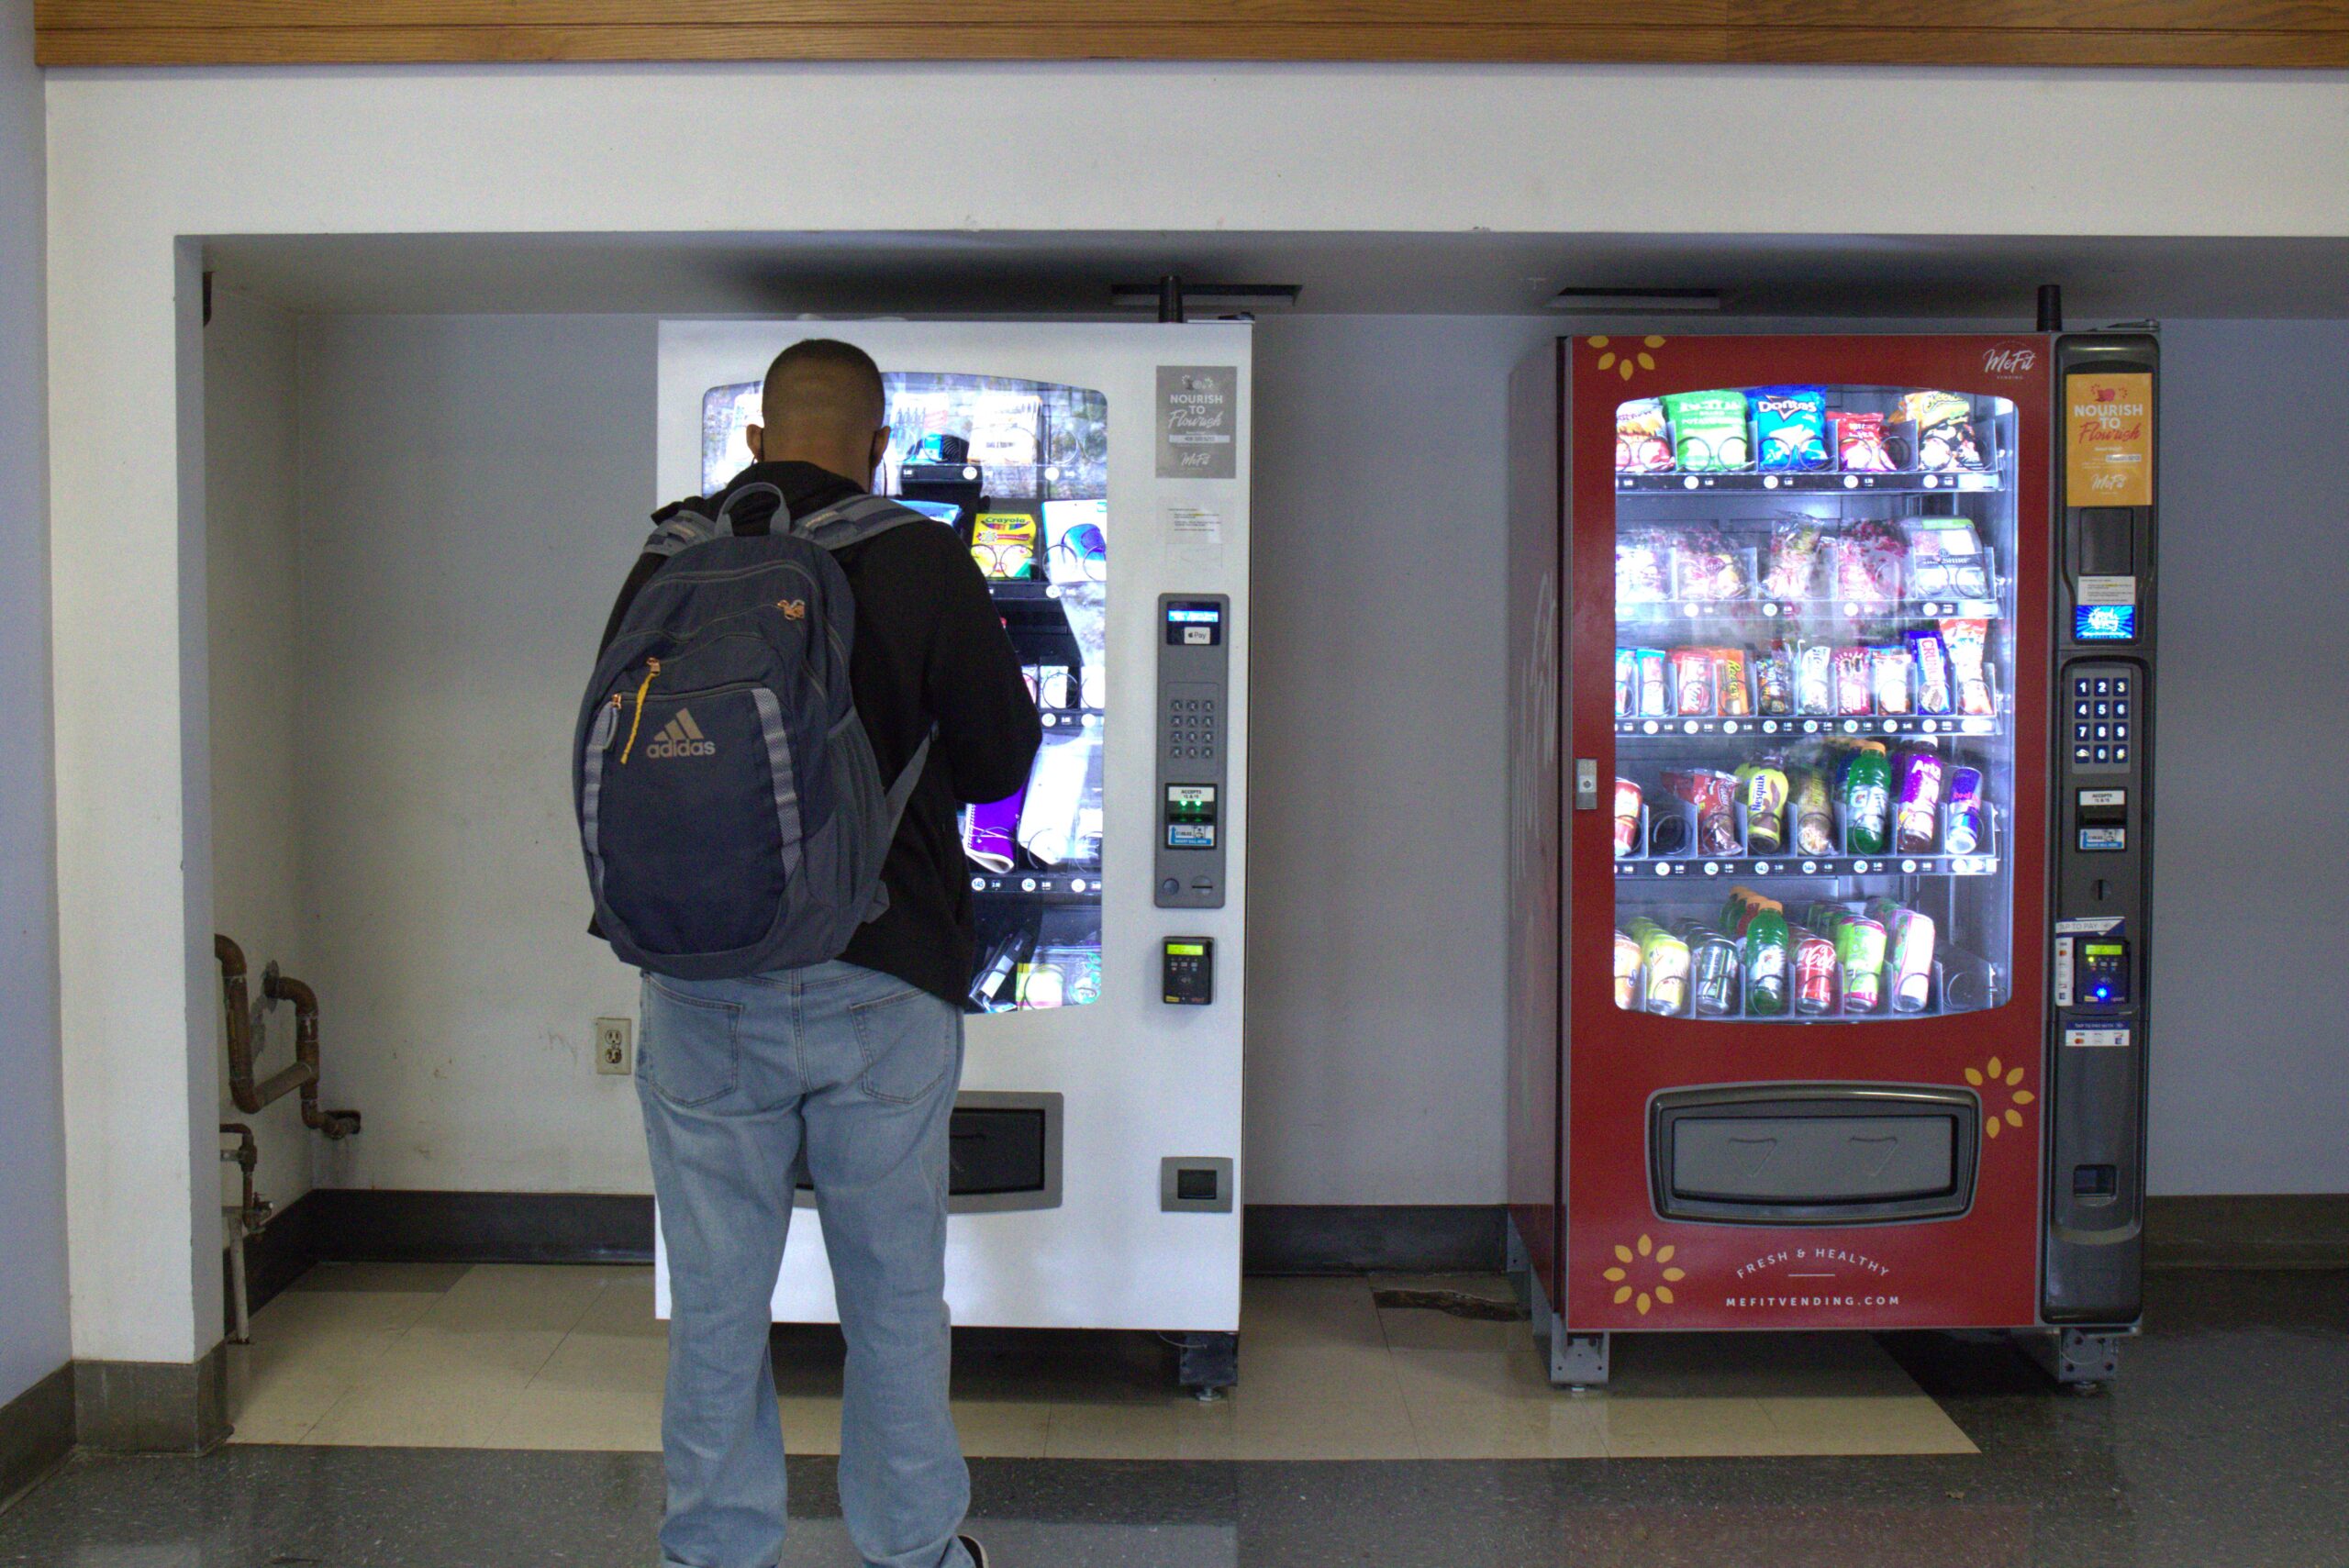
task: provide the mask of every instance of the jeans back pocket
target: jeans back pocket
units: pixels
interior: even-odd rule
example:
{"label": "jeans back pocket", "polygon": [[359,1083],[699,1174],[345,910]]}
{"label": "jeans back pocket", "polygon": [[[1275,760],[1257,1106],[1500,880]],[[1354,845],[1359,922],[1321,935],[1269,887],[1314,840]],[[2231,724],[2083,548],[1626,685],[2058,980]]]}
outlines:
{"label": "jeans back pocket", "polygon": [[684,995],[649,974],[645,979],[641,1004],[642,1024],[638,1071],[662,1098],[684,1107],[706,1104],[735,1090],[740,1075],[738,1032],[740,1005]]}
{"label": "jeans back pocket", "polygon": [[954,1065],[954,1013],[945,1002],[920,990],[910,988],[896,995],[852,1006],[850,1012],[863,1068],[857,1087],[874,1100],[901,1105],[918,1102],[934,1091]]}

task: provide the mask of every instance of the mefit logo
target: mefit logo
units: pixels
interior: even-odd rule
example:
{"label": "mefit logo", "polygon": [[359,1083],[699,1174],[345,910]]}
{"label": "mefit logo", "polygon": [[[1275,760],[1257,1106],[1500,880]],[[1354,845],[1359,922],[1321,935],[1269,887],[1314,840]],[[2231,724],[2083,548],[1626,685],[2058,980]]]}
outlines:
{"label": "mefit logo", "polygon": [[2028,374],[2035,368],[2038,351],[2035,346],[2018,344],[1999,344],[1985,350],[1983,367],[1986,374],[2008,378],[2018,378]]}

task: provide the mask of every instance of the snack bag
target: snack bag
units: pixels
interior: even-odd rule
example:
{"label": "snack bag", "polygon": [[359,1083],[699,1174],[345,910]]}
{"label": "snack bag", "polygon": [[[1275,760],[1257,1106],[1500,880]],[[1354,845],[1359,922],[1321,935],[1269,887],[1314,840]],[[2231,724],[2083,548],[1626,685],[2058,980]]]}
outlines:
{"label": "snack bag", "polygon": [[1995,716],[1995,702],[1987,683],[1985,652],[1988,626],[1985,619],[1954,618],[1940,621],[1940,638],[1949,655],[1958,714],[1972,717]]}
{"label": "snack bag", "polygon": [[1713,650],[1714,674],[1719,711],[1724,717],[1748,717],[1753,711],[1747,678],[1747,654],[1743,649],[1724,647]]}
{"label": "snack bag", "polygon": [[1683,600],[1712,603],[1745,598],[1750,585],[1746,561],[1718,530],[1709,528],[1693,528],[1677,534],[1671,552],[1673,597]]}
{"label": "snack bag", "polygon": [[1642,648],[1633,650],[1636,690],[1635,704],[1637,717],[1658,717],[1669,716],[1671,709],[1668,694],[1666,652],[1662,649]]}
{"label": "snack bag", "polygon": [[1615,652],[1614,678],[1615,682],[1614,712],[1617,718],[1636,717],[1637,663],[1635,652],[1631,649],[1618,648]]}
{"label": "snack bag", "polygon": [[1712,651],[1707,648],[1685,647],[1672,650],[1671,658],[1675,688],[1675,714],[1680,717],[1709,717],[1714,713],[1713,668]]}
{"label": "snack bag", "polygon": [[1809,768],[1790,776],[1789,799],[1795,817],[1795,847],[1798,853],[1810,856],[1832,855],[1835,851],[1833,817],[1831,787],[1823,773]]}
{"label": "snack bag", "polygon": [[1877,712],[1887,715],[1907,715],[1910,710],[1911,660],[1909,651],[1903,643],[1872,647],[1869,651]]}
{"label": "snack bag", "polygon": [[1722,389],[1667,395],[1662,399],[1673,431],[1678,468],[1690,473],[1742,471],[1753,468],[1746,395],[1741,391]]}
{"label": "snack bag", "polygon": [[1895,460],[1886,430],[1882,415],[1838,411],[1831,418],[1840,469],[1848,473],[1885,473],[1897,471],[1901,465]]}
{"label": "snack bag", "polygon": [[1772,526],[1763,591],[1764,597],[1777,600],[1806,600],[1813,595],[1822,539],[1820,525],[1814,519],[1803,516],[1778,519]]}
{"label": "snack bag", "polygon": [[1805,715],[1829,715],[1835,712],[1832,646],[1822,642],[1808,642],[1801,647],[1797,657],[1796,686],[1798,711]]}
{"label": "snack bag", "polygon": [[1954,697],[1947,652],[1937,631],[1923,629],[1907,631],[1905,637],[1916,674],[1917,711],[1924,715],[1943,716],[1954,712]]}
{"label": "snack bag", "polygon": [[1844,647],[1836,650],[1833,656],[1835,713],[1845,716],[1866,716],[1872,713],[1872,674],[1869,651],[1862,647]]}
{"label": "snack bag", "polygon": [[1758,469],[1767,472],[1820,472],[1833,466],[1827,442],[1826,401],[1823,390],[1815,386],[1778,386],[1753,389],[1747,395],[1753,414]]}
{"label": "snack bag", "polygon": [[1614,469],[1620,473],[1651,473],[1670,470],[1675,461],[1662,403],[1654,398],[1642,398],[1624,403],[1618,408]]}
{"label": "snack bag", "polygon": [[1898,533],[1888,524],[1877,519],[1854,523],[1831,541],[1834,597],[1867,606],[1889,606],[1898,599],[1900,562],[1906,548]]}
{"label": "snack bag", "polygon": [[1618,606],[1661,604],[1668,597],[1670,563],[1675,532],[1659,529],[1642,529],[1620,536],[1616,547],[1615,596]]}
{"label": "snack bag", "polygon": [[1795,712],[1795,688],[1793,657],[1787,641],[1777,639],[1753,660],[1756,694],[1756,711],[1765,717],[1789,717]]}
{"label": "snack bag", "polygon": [[1900,418],[1916,426],[1918,447],[1918,468],[1924,472],[1985,471],[1987,467],[1972,418],[1971,400],[1956,393],[1922,391],[1906,394],[1900,401]]}

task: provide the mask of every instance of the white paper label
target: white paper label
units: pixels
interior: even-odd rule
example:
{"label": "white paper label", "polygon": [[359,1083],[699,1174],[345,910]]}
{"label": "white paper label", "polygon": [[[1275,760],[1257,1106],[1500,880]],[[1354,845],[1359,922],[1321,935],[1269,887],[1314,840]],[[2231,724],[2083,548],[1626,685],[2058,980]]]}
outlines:
{"label": "white paper label", "polygon": [[2076,603],[2083,606],[2133,606],[2136,602],[2136,578],[2132,575],[2083,576],[2077,582]]}

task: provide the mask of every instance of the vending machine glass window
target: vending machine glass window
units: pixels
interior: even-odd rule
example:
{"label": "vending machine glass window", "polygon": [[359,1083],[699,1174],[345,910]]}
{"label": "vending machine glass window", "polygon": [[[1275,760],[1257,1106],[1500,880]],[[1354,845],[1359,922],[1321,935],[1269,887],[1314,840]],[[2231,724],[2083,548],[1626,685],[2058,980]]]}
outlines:
{"label": "vending machine glass window", "polygon": [[2004,840],[2013,794],[2018,437],[2015,405],[2004,398],[1909,386],[1831,385],[1695,392],[1623,402],[1615,412],[1615,999],[1620,1007],[1706,1021],[1854,1021],[1911,1018],[1996,1007],[2009,999],[2014,867]]}
{"label": "vending machine glass window", "polygon": [[[884,375],[890,438],[881,469],[882,490],[958,533],[985,577],[1038,706],[1045,739],[1026,786],[1008,799],[966,808],[961,827],[978,934],[970,999],[983,1012],[1053,1008],[1091,1004],[1101,995],[1101,890],[1108,572],[1108,407],[1102,392],[1055,384],[980,375],[890,373]],[[759,418],[759,382],[711,387],[701,407],[704,487],[714,491],[751,461],[744,431]]]}

